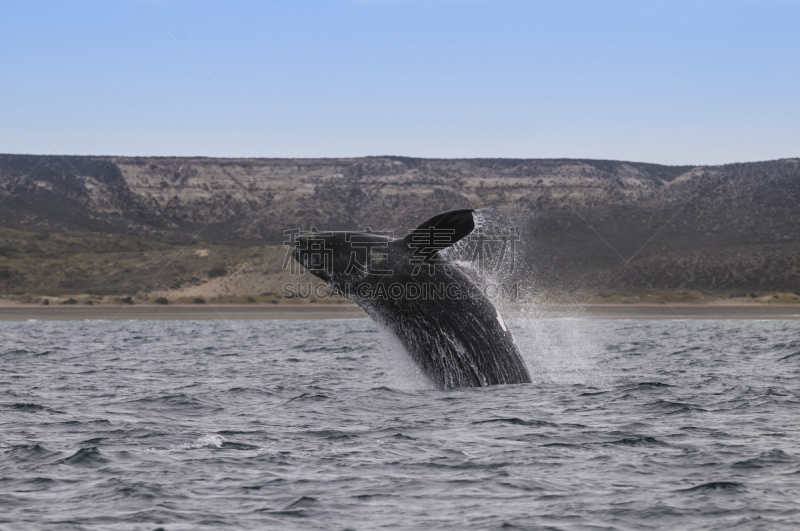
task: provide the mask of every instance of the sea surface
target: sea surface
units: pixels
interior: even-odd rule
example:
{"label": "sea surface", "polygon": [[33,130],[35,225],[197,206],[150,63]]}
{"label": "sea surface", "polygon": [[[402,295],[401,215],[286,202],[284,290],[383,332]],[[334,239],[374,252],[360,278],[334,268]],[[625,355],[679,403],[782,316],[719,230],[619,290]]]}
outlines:
{"label": "sea surface", "polygon": [[419,374],[396,343],[369,320],[289,321],[101,321],[0,323],[0,529],[106,530],[285,529],[679,529],[683,530],[798,529],[800,525],[800,321],[628,320],[552,319],[532,317],[508,319],[534,379],[534,384],[437,391]]}

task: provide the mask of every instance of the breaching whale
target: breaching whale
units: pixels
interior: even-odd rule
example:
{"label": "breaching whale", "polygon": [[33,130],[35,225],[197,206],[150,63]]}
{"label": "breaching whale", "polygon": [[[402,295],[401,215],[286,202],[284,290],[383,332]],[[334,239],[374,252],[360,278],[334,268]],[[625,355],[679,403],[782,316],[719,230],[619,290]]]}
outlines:
{"label": "breaching whale", "polygon": [[293,256],[306,269],[327,283],[333,291],[353,300],[374,320],[391,331],[400,341],[414,361],[438,388],[445,389],[503,384],[531,383],[531,378],[512,336],[497,309],[461,269],[438,253],[470,234],[474,228],[473,210],[463,209],[446,212],[433,217],[401,239],[370,231],[318,232],[301,233],[295,238]]}

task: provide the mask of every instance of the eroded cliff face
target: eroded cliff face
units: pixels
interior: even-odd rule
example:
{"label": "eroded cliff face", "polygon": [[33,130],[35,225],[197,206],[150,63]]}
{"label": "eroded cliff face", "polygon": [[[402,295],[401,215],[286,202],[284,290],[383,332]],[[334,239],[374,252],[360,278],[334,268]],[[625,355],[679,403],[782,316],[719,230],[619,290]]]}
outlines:
{"label": "eroded cliff face", "polygon": [[697,170],[618,162],[562,160],[430,160],[387,157],[356,159],[255,159],[46,157],[8,155],[0,157],[0,183],[9,196],[4,203],[4,222],[23,227],[38,223],[93,228],[93,220],[104,220],[112,230],[123,230],[128,225],[139,225],[143,230],[190,231],[206,227],[208,237],[280,241],[283,229],[310,225],[351,229],[370,225],[376,230],[406,230],[431,215],[446,209],[511,204],[538,210],[593,207],[642,201],[656,197],[658,192],[677,178],[692,181]]}
{"label": "eroded cliff face", "polygon": [[[527,239],[524,257],[543,284],[657,287],[667,289],[702,286],[800,290],[800,229],[800,159],[706,167],[676,167],[618,161],[473,159],[453,160],[376,157],[353,159],[253,159],[86,157],[0,155],[0,225],[31,231],[85,231],[133,236],[165,241],[209,240],[246,245],[281,244],[286,229],[317,227],[321,230],[392,230],[400,236],[430,216],[449,209],[498,207],[524,213],[517,220]],[[631,267],[617,271],[629,258]]]}
{"label": "eroded cliff face", "polygon": [[369,226],[376,230],[407,230],[433,214],[447,209],[512,204],[536,210],[560,209],[567,205],[577,208],[641,201],[652,197],[682,169],[640,167],[634,164],[568,161],[426,160],[383,157],[362,159],[265,160],[261,159],[111,158],[119,169],[131,193],[170,229],[209,225],[210,233],[220,238],[219,230],[226,230],[229,237],[279,241],[283,229],[312,226],[357,229]]}

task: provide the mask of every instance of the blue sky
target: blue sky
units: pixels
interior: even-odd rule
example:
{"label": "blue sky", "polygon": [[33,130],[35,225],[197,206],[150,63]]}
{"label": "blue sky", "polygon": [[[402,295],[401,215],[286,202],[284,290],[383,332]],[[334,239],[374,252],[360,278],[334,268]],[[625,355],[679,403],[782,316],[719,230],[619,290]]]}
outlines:
{"label": "blue sky", "polygon": [[190,155],[236,157],[330,157],[386,154],[429,157],[504,157],[620,159],[671,164],[710,164],[800,156],[800,2],[771,0],[642,0],[534,1],[474,0],[220,1],[115,0],[21,1],[3,2],[0,38],[0,152],[117,155]]}

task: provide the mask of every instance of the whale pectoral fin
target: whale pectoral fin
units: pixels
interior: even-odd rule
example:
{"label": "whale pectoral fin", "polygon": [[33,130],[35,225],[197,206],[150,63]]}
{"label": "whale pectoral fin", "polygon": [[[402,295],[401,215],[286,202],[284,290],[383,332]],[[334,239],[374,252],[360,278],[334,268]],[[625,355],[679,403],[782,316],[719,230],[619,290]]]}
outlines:
{"label": "whale pectoral fin", "polygon": [[437,251],[449,247],[471,233],[475,227],[472,209],[460,209],[438,214],[411,231],[409,235],[404,238],[403,242],[408,245],[419,245],[423,239],[428,239],[424,242],[426,248]]}

